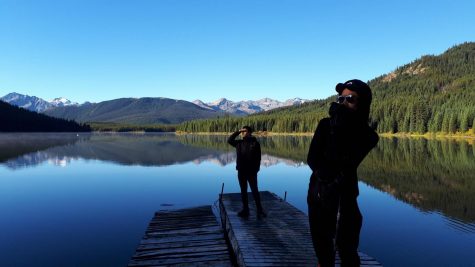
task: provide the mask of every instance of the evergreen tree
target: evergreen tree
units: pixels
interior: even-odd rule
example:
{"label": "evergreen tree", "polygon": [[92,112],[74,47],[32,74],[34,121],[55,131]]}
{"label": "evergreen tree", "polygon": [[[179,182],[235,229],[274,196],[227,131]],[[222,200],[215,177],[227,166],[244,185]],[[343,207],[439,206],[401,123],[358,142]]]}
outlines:
{"label": "evergreen tree", "polygon": [[[466,132],[470,127],[474,128],[475,112],[475,42],[471,42],[452,47],[443,54],[436,56],[424,56],[409,64],[399,67],[389,75],[383,75],[368,82],[373,91],[373,100],[369,122],[371,126],[377,126],[377,132],[398,132],[413,133],[440,132],[453,133],[458,131]],[[243,117],[231,117],[207,120],[190,121],[178,126],[178,130],[194,132],[216,131],[223,132],[230,132],[246,124],[250,125],[257,130],[263,130],[286,133],[301,132],[313,132],[319,120],[328,116],[328,110],[330,103],[336,99],[332,96],[327,99],[319,100],[293,107],[282,108]]]}

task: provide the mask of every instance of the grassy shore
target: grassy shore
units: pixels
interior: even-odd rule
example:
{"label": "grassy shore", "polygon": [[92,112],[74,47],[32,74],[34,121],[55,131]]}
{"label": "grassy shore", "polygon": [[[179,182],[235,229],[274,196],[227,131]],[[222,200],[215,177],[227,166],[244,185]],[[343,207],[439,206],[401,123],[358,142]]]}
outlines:
{"label": "grassy shore", "polygon": [[475,139],[475,135],[471,130],[463,133],[459,132],[455,133],[445,133],[441,132],[435,133],[427,133],[423,134],[415,133],[380,133],[379,135],[383,137],[409,137],[416,138],[437,139],[444,138],[465,139]]}

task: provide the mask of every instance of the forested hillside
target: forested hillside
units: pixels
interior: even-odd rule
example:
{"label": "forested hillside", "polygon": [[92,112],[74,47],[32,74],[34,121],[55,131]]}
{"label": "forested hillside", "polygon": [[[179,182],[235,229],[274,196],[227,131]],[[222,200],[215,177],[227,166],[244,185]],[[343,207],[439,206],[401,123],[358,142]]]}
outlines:
{"label": "forested hillside", "polygon": [[224,113],[218,111],[208,110],[186,101],[157,97],[158,98],[145,97],[143,98],[123,98],[95,103],[91,103],[78,106],[69,106],[53,108],[45,111],[45,114],[55,117],[74,120],[80,122],[91,122],[114,123],[135,125],[158,124],[174,124],[189,120],[200,118],[214,118]]}
{"label": "forested hillside", "polygon": [[[373,91],[373,101],[370,119],[371,126],[377,127],[378,132],[405,133],[435,133],[439,132],[446,133],[467,132],[475,123],[475,43],[471,42],[455,46],[438,56],[424,56],[389,73],[376,78],[368,82]],[[177,130],[191,132],[230,132],[244,125],[250,125],[257,130],[266,130],[276,132],[312,132],[320,119],[326,116],[329,105],[334,100],[334,96],[325,99],[303,104],[297,107],[283,108],[239,118],[223,117],[218,119],[198,120],[182,123]]]}
{"label": "forested hillside", "polygon": [[31,111],[11,105],[0,100],[0,132],[78,132],[91,131],[91,128],[87,125],[81,124],[71,121],[51,117]]}

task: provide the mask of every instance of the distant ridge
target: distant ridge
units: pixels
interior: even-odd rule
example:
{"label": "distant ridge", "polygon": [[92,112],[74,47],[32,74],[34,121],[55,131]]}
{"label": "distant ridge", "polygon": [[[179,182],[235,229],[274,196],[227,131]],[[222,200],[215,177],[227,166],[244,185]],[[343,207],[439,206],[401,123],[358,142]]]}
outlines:
{"label": "distant ridge", "polygon": [[157,98],[146,97],[144,98],[123,98],[95,103],[89,103],[77,106],[72,106],[58,107],[44,111],[44,113],[51,116],[61,118],[73,120],[80,122],[108,122],[134,124],[175,124],[190,120],[201,118],[213,118],[222,115],[224,113],[206,109],[187,101],[170,99],[161,97]]}

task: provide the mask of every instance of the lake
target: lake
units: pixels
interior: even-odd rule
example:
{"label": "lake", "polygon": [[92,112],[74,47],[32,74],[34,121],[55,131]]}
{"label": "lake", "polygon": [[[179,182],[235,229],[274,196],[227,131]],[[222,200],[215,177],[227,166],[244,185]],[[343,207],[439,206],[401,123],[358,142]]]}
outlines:
{"label": "lake", "polygon": [[[155,211],[214,204],[224,182],[224,192],[240,192],[236,176],[234,148],[226,144],[226,136],[210,135],[137,134],[0,134],[0,213],[0,261],[2,266],[126,266]],[[363,216],[360,250],[374,257],[385,266],[475,266],[472,256],[475,251],[475,143],[471,140],[432,140],[409,138],[381,138],[379,144],[366,158],[358,170],[360,191],[358,200]],[[260,137],[263,156],[258,180],[260,190],[267,190],[282,196],[287,192],[287,200],[307,214],[306,195],[310,170],[305,162],[311,137],[299,136]]]}

